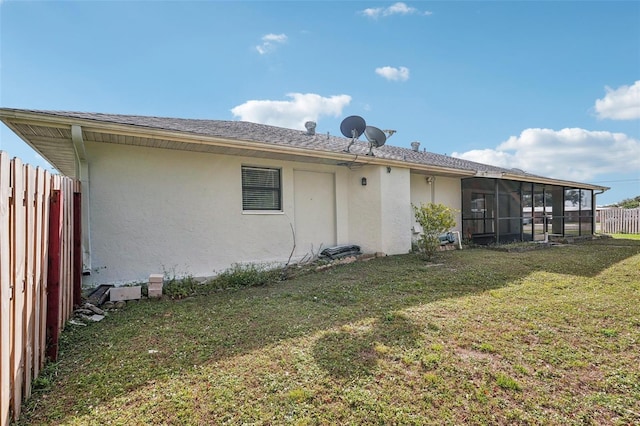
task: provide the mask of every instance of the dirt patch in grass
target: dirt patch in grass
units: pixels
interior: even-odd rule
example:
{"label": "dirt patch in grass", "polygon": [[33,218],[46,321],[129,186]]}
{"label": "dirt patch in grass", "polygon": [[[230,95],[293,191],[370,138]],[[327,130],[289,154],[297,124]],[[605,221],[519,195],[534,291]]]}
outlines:
{"label": "dirt patch in grass", "polygon": [[111,315],[103,321],[83,328],[67,327],[62,336],[60,362],[47,368],[46,375],[25,407],[20,424],[435,424],[633,424],[640,422],[640,313],[640,243],[612,239],[521,253],[498,252],[480,249],[442,252],[435,261],[440,267],[429,267],[414,255],[394,256],[341,266],[263,287],[228,290],[182,300],[146,301]]}

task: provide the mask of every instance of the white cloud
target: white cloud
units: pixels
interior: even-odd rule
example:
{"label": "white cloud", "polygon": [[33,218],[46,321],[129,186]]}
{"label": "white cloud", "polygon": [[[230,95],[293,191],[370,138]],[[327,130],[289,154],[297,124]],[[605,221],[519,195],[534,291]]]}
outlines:
{"label": "white cloud", "polygon": [[388,80],[397,81],[408,81],[410,72],[408,68],[402,66],[397,68],[389,66],[383,66],[385,67],[376,68],[375,72],[379,75]]}
{"label": "white cloud", "polygon": [[309,93],[290,93],[285,96],[292,99],[283,101],[271,100],[250,100],[231,109],[233,115],[245,121],[303,130],[305,121],[317,121],[320,116],[332,116],[337,117],[342,115],[342,109],[351,102],[351,97],[347,95],[337,95],[329,97],[323,97],[317,94]]}
{"label": "white cloud", "polygon": [[414,7],[410,7],[402,2],[398,2],[386,8],[382,7],[364,9],[359,13],[370,18],[376,19],[379,17],[385,17],[393,15],[411,15],[413,14],[430,15],[433,13],[429,11],[422,12]]}
{"label": "white cloud", "polygon": [[261,44],[256,46],[256,50],[262,55],[272,52],[276,49],[277,45],[286,43],[288,37],[284,34],[274,34],[270,33],[265,35],[261,38],[262,42]]}
{"label": "white cloud", "polygon": [[264,41],[275,42],[282,43],[286,42],[287,38],[288,37],[284,34],[268,34],[262,37],[263,42]]}
{"label": "white cloud", "polygon": [[416,8],[410,7],[405,4],[406,3],[400,2],[398,2],[385,9],[383,13],[387,14],[388,15],[397,14],[401,14],[403,15],[417,13],[418,11]]}
{"label": "white cloud", "polygon": [[383,9],[384,8],[367,8],[360,12],[362,15],[373,18],[377,18],[381,13]]}
{"label": "white cloud", "polygon": [[577,181],[590,181],[596,176],[625,170],[632,171],[640,169],[640,141],[621,133],[613,133],[605,131],[591,131],[578,128],[567,128],[557,131],[549,129],[530,128],[525,130],[518,136],[513,136],[493,149],[475,150],[462,153],[454,152],[451,156],[507,168],[518,168],[534,174],[561,179]]}
{"label": "white cloud", "polygon": [[606,94],[604,98],[596,100],[594,108],[599,119],[628,120],[640,119],[640,79],[630,86],[622,86],[615,90],[605,86]]}

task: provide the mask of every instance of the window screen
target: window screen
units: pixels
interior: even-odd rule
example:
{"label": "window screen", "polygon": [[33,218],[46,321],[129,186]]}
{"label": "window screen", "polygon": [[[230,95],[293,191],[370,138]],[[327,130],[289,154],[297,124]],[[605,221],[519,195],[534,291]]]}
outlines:
{"label": "window screen", "polygon": [[279,169],[248,167],[242,166],[242,182],[243,210],[281,210],[281,182]]}

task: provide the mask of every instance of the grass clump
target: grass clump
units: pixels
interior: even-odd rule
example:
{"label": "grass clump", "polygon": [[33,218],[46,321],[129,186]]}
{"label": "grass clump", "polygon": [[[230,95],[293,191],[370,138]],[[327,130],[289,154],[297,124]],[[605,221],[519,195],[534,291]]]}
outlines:
{"label": "grass clump", "polygon": [[521,391],[522,389],[521,385],[517,381],[505,374],[501,373],[497,375],[496,380],[497,385],[501,388],[507,390]]}
{"label": "grass clump", "polygon": [[496,350],[492,344],[484,342],[477,346],[477,349],[482,352],[489,353],[494,353],[497,351]]}
{"label": "grass clump", "polygon": [[420,360],[421,366],[425,369],[429,370],[434,368],[440,363],[441,359],[441,358],[440,354],[436,353],[430,353],[423,356],[422,356]]}
{"label": "grass clump", "polygon": [[249,263],[242,264],[236,263],[229,268],[221,272],[215,277],[208,280],[198,279],[191,275],[180,276],[172,275],[165,273],[165,278],[163,288],[163,294],[171,299],[180,299],[200,295],[206,295],[216,291],[249,287],[260,287],[275,283],[283,279],[282,269],[269,264]]}
{"label": "grass clump", "polygon": [[210,285],[219,289],[250,287],[260,287],[275,283],[281,280],[282,274],[280,268],[274,268],[273,265],[264,264],[248,263],[244,264],[240,263],[236,263],[224,271],[211,281]]}
{"label": "grass clump", "polygon": [[300,388],[296,388],[291,390],[286,394],[286,395],[288,399],[294,402],[301,403],[312,399],[313,396],[312,393],[304,389]]}
{"label": "grass clump", "polygon": [[172,299],[180,299],[198,294],[198,288],[200,284],[192,275],[188,275],[180,278],[173,277],[165,281],[163,285],[163,294]]}

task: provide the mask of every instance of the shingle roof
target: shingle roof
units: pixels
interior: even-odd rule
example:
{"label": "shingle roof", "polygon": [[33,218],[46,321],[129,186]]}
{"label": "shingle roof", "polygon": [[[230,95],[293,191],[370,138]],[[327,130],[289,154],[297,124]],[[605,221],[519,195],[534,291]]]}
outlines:
{"label": "shingle roof", "polygon": [[[321,151],[342,152],[349,145],[350,139],[326,134],[309,135],[304,131],[242,121],[190,119],[131,115],[94,113],[66,111],[20,110],[33,113],[124,125],[213,137],[242,140],[284,146],[289,146]],[[441,167],[459,170],[502,173],[508,173],[512,175],[533,176],[520,170],[503,168],[434,153],[387,145],[374,149],[374,154],[377,158],[401,161],[408,163]],[[350,150],[352,154],[364,155],[369,152],[369,143],[357,140]]]}

